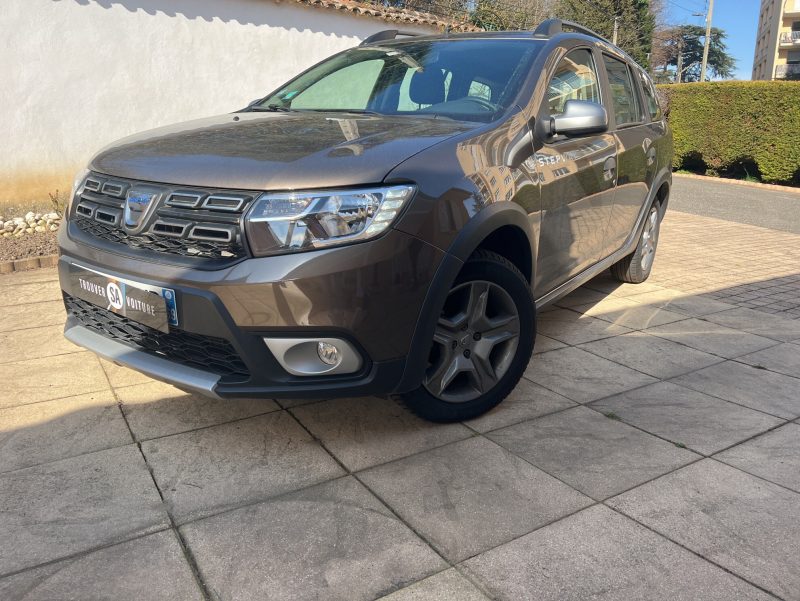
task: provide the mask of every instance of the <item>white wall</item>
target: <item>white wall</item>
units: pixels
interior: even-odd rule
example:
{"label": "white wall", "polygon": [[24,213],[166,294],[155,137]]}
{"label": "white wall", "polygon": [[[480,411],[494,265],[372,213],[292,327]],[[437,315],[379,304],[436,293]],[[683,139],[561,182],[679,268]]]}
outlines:
{"label": "white wall", "polygon": [[46,200],[48,191],[69,188],[73,175],[98,149],[122,136],[168,123],[235,110],[266,93],[318,60],[356,44],[372,32],[398,27],[380,20],[338,11],[307,7],[288,0],[278,3],[271,0],[3,0],[0,9],[0,201]]}

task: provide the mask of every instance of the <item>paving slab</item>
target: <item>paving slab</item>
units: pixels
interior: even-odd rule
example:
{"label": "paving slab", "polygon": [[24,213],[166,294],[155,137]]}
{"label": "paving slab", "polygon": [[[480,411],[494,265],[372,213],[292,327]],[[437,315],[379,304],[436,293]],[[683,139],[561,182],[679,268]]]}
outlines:
{"label": "paving slab", "polygon": [[3,393],[0,397],[0,408],[10,407],[49,400],[74,396],[85,393],[98,392],[110,392],[108,381],[95,355],[87,352],[82,352],[46,358],[34,359],[12,363],[0,364],[0,382],[3,382]]}
{"label": "paving slab", "polygon": [[3,351],[0,355],[0,363],[7,363],[71,353],[80,352],[84,350],[68,341],[63,335],[63,324],[29,328],[17,331],[0,333],[0,347]]}
{"label": "paving slab", "polygon": [[627,390],[639,387],[657,381],[653,377],[575,347],[569,347],[535,356],[524,373],[525,378],[580,403],[584,403]]}
{"label": "paving slab", "polygon": [[133,433],[137,440],[145,440],[174,434],[233,421],[278,410],[279,408],[275,401],[260,399],[215,399],[182,391],[170,385],[155,381],[116,389],[116,393],[122,404],[122,409]]}
{"label": "paving slab", "polygon": [[715,458],[749,473],[779,484],[800,493],[800,424],[791,423],[736,446],[715,456]]}
{"label": "paving slab", "polygon": [[663,287],[648,281],[638,284],[622,283],[611,275],[609,269],[601,274],[589,281],[584,287],[620,297],[633,296],[647,292],[662,291]]}
{"label": "paving slab", "polygon": [[134,444],[0,474],[0,529],[5,540],[15,543],[0,545],[0,574],[5,574],[165,528],[168,524],[167,515],[143,458]]}
{"label": "paving slab", "polygon": [[27,304],[3,307],[0,313],[0,332],[8,332],[26,329],[32,326],[61,325],[62,329],[66,319],[66,314],[63,302],[60,300],[43,302],[32,305]]}
{"label": "paving slab", "polygon": [[568,309],[558,309],[538,315],[537,323],[537,331],[544,335],[569,345],[573,345],[618,335],[631,331],[630,329],[610,323],[606,321],[582,315]]}
{"label": "paving slab", "polygon": [[723,326],[712,322],[695,318],[658,326],[647,329],[647,333],[680,343],[692,348],[730,359],[779,344],[774,340]]}
{"label": "paving slab", "polygon": [[126,600],[147,601],[161,601],[166,599],[199,600],[203,598],[173,531],[162,531],[154,534],[26,571],[0,580],[0,597],[6,601],[56,600],[61,601],[115,601]]}
{"label": "paving slab", "polygon": [[340,476],[345,472],[287,412],[281,411],[239,421],[143,442],[142,449],[153,472],[154,477],[176,521],[181,523],[230,508],[264,499]]}
{"label": "paving slab", "polygon": [[132,439],[121,412],[110,390],[105,392],[81,395],[74,397],[13,407],[0,410],[0,472],[13,470],[105,449],[130,444]]}
{"label": "paving slab", "polygon": [[675,378],[673,382],[696,390],[786,419],[793,419],[800,416],[800,379],[761,369],[735,361],[728,361]]}
{"label": "paving slab", "polygon": [[663,289],[637,294],[633,293],[630,298],[639,303],[695,317],[699,317],[731,309],[736,306],[703,296],[670,289]]}
{"label": "paving slab", "polygon": [[720,357],[696,350],[666,339],[640,332],[635,332],[630,334],[593,342],[579,346],[582,349],[622,365],[661,379],[667,379],[723,361]]}
{"label": "paving slab", "polygon": [[785,316],[770,314],[743,307],[737,308],[709,315],[704,318],[709,321],[732,328],[748,332],[769,338],[782,341],[800,340],[800,319],[796,319]]}
{"label": "paving slab", "polygon": [[450,561],[457,562],[521,535],[591,503],[590,499],[484,438],[472,438],[361,472],[360,478],[385,502]]}
{"label": "paving slab", "polygon": [[559,341],[537,333],[534,348],[534,353],[537,354],[565,347],[566,345]]}
{"label": "paving slab", "polygon": [[798,378],[800,378],[800,349],[797,344],[785,343],[738,358],[737,360],[751,365]]}
{"label": "paving slab", "polygon": [[696,460],[699,456],[585,407],[578,407],[489,433],[488,437],[508,450],[593,498],[599,500],[620,492]]}
{"label": "paving slab", "polygon": [[636,330],[665,324],[687,319],[689,316],[646,304],[638,303],[626,297],[610,296],[598,302],[571,306],[572,310],[588,316],[608,321],[614,324]]}
{"label": "paving slab", "polygon": [[54,282],[54,286],[58,287],[58,271],[56,267],[49,267],[23,271],[19,271],[6,274],[0,276],[0,287],[18,285],[26,283],[41,282]]}
{"label": "paving slab", "polygon": [[150,383],[155,381],[148,376],[129,368],[119,365],[113,363],[104,359],[100,359],[100,363],[112,387],[116,389],[127,386]]}
{"label": "paving slab", "polygon": [[413,584],[412,585],[381,598],[382,601],[489,601],[487,597],[472,583],[455,569],[451,568]]}
{"label": "paving slab", "polygon": [[497,599],[511,601],[526,599],[541,601],[583,601],[587,599],[607,601],[626,601],[634,599],[702,599],[707,601],[766,600],[772,597],[604,506],[594,506],[471,559],[463,564],[466,570],[485,584]]}
{"label": "paving slab", "polygon": [[340,479],[183,526],[181,530],[196,561],[202,577],[218,599],[338,600],[347,601],[371,600],[445,569],[448,565],[351,476]]}
{"label": "paving slab", "polygon": [[576,402],[554,392],[526,379],[522,378],[516,387],[502,403],[487,413],[464,423],[478,432],[486,432],[565,409],[576,406]]}
{"label": "paving slab", "polygon": [[[15,284],[7,284],[6,276],[0,276],[5,279],[0,280],[0,307],[4,307],[17,305],[30,304],[46,301],[62,300],[63,298],[60,287],[57,282],[48,281],[23,282]],[[35,310],[34,305],[30,309]]]}
{"label": "paving slab", "polygon": [[338,459],[352,472],[471,436],[469,429],[459,424],[437,425],[416,417],[396,401],[371,397],[339,399],[300,406],[292,409],[293,415]]}
{"label": "paving slab", "polygon": [[596,303],[605,299],[609,298],[609,293],[592,289],[585,286],[581,286],[572,292],[558,300],[555,304],[560,307],[571,307],[579,305],[584,305],[588,303]]}
{"label": "paving slab", "polygon": [[681,469],[612,499],[608,503],[613,507],[704,557],[784,599],[800,600],[800,571],[796,568],[800,550],[800,495],[711,459],[707,459]]}
{"label": "paving slab", "polygon": [[612,413],[627,423],[703,454],[709,455],[782,424],[784,420],[756,411],[668,382],[662,382],[598,401],[592,405],[596,410]]}

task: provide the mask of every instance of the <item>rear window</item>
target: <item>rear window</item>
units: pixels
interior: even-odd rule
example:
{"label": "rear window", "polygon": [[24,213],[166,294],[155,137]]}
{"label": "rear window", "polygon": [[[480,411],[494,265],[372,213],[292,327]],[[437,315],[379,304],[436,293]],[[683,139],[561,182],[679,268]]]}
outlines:
{"label": "rear window", "polygon": [[641,113],[635,88],[631,73],[626,63],[604,54],[604,60],[611,90],[611,98],[617,127],[641,122]]}

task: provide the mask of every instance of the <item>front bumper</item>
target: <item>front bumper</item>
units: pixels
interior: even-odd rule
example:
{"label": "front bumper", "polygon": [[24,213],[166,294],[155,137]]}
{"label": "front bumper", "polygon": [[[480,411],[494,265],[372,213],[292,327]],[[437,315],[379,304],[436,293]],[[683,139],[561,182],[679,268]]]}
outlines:
{"label": "front bumper", "polygon": [[[61,229],[59,239],[62,255],[58,266],[63,290],[69,295],[68,266],[72,264],[124,279],[175,290],[178,307],[180,332],[228,342],[246,366],[246,373],[224,375],[194,362],[190,364],[117,338],[69,313],[64,335],[75,343],[113,361],[179,387],[216,397],[313,398],[398,393],[412,340],[429,287],[443,256],[441,251],[407,234],[393,231],[376,240],[360,244],[317,251],[242,261],[226,268],[211,271],[143,261],[74,241]],[[322,376],[296,376],[288,373],[268,350],[263,337],[314,337],[340,337],[351,343],[365,359],[358,373]]]}

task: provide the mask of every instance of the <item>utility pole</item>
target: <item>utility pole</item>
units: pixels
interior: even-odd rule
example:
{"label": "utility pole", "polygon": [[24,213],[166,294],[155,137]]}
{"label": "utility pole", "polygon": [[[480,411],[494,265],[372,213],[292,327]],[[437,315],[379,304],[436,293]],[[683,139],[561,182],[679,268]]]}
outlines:
{"label": "utility pole", "polygon": [[714,0],[709,0],[708,11],[706,15],[706,27],[705,40],[701,68],[700,81],[703,82],[706,80],[706,71],[711,39],[711,28]]}
{"label": "utility pole", "polygon": [[619,17],[615,15],[614,20],[612,43],[617,46],[618,35],[619,25]]}

